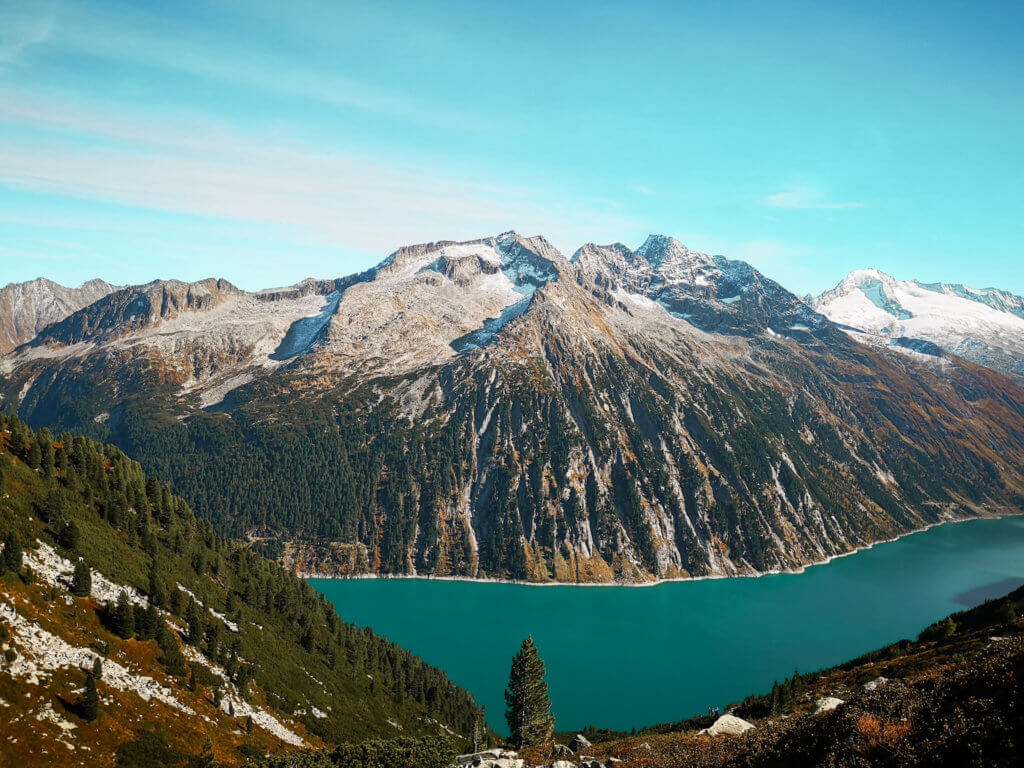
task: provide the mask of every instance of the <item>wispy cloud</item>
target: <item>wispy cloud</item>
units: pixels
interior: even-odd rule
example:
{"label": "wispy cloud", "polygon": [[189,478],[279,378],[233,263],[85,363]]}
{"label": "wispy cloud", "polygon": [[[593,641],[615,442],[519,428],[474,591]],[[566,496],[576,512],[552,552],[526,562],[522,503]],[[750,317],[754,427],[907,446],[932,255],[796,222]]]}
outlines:
{"label": "wispy cloud", "polygon": [[53,28],[52,18],[48,16],[27,18],[16,15],[12,9],[0,9],[0,66],[16,63],[19,57],[24,51],[32,46],[46,42],[50,38]]}
{"label": "wispy cloud", "polygon": [[[311,66],[279,53],[238,40],[222,38],[211,31],[178,18],[173,12],[160,14],[134,3],[113,8],[98,4],[51,0],[48,18],[13,17],[11,41],[13,56],[29,45],[48,40],[61,49],[119,66],[133,65],[150,70],[162,70],[175,75],[193,77],[222,88],[244,89],[262,95],[304,100],[339,109],[384,115],[424,125],[485,128],[487,116],[439,109],[408,92],[387,88],[323,67]],[[0,41],[0,64],[5,49]],[[0,30],[5,24],[0,15]]]}
{"label": "wispy cloud", "polygon": [[636,225],[600,201],[566,204],[540,189],[511,181],[443,174],[425,165],[412,167],[367,156],[263,135],[196,115],[162,115],[156,120],[116,105],[68,100],[53,94],[43,98],[8,88],[0,90],[0,120],[17,129],[0,146],[0,182],[40,191],[161,210],[269,224],[285,228],[302,241],[380,253],[409,242],[495,233],[511,227],[548,234],[555,242],[579,243],[588,234],[625,230]]}
{"label": "wispy cloud", "polygon": [[632,190],[637,193],[648,196],[654,196],[656,193],[654,189],[647,185],[643,184],[635,184],[632,186]]}
{"label": "wispy cloud", "polygon": [[773,193],[764,198],[763,203],[769,207],[785,209],[858,209],[870,207],[868,203],[861,201],[839,201],[831,200],[822,190],[808,186],[792,186]]}

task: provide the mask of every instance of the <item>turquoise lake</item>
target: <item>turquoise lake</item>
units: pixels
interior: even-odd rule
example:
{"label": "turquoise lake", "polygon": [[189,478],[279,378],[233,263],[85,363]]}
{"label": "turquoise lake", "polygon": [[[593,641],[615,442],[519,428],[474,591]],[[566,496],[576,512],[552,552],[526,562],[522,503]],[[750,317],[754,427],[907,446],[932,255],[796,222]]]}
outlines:
{"label": "turquoise lake", "polygon": [[413,579],[311,580],[311,584],[333,601],[343,619],[372,628],[439,667],[487,707],[488,719],[500,732],[505,732],[503,694],[512,657],[526,634],[533,634],[547,667],[549,687],[559,730],[579,729],[586,725],[623,729],[682,719],[734,701],[749,693],[765,691],[795,670],[810,671],[846,660],[918,632],[937,618],[1006,593],[1024,582],[1024,517],[948,524],[793,574],[669,583],[644,588],[617,587],[537,586]]}

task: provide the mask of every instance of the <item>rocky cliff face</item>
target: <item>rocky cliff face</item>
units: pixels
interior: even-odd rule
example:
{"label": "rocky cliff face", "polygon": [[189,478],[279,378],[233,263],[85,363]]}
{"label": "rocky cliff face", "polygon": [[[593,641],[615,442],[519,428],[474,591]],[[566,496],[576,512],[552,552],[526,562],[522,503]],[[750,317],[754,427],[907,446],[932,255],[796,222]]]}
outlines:
{"label": "rocky cliff face", "polygon": [[93,303],[113,291],[115,287],[101,280],[92,280],[77,288],[68,288],[42,278],[23,283],[12,283],[0,289],[0,356],[16,347],[31,340],[48,325],[58,322],[74,312]]}
{"label": "rocky cliff face", "polygon": [[[672,239],[654,235],[641,247],[585,245],[569,260],[543,239],[507,234],[465,243],[443,242],[403,248],[364,274],[250,295],[221,283],[173,288],[147,286],[106,301],[121,320],[96,323],[111,310],[93,306],[0,361],[4,397],[30,420],[84,428],[126,447],[231,534],[292,542],[287,552],[306,571],[358,570],[544,580],[629,581],[794,568],[941,520],[1018,509],[1024,489],[1024,392],[998,373],[940,352],[935,365],[876,345],[860,344],[789,292],[742,262],[694,253]],[[143,294],[148,308],[130,314]]]}

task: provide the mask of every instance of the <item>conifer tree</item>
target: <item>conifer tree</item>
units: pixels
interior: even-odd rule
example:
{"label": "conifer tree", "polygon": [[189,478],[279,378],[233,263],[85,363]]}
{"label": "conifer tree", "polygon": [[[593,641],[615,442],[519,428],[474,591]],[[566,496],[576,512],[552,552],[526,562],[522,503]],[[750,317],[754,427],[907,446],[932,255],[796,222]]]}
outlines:
{"label": "conifer tree", "polygon": [[99,699],[94,676],[91,671],[86,678],[83,693],[78,703],[78,711],[81,718],[89,722],[96,720],[99,715]]}
{"label": "conifer tree", "polygon": [[504,694],[507,706],[506,719],[510,729],[513,744],[518,748],[546,743],[551,739],[554,729],[554,718],[550,711],[551,705],[547,684],[544,679],[545,667],[531,635],[523,643],[512,663],[508,688]]}
{"label": "conifer tree", "polygon": [[49,492],[45,501],[41,516],[43,520],[56,529],[62,524],[65,511],[65,506],[64,497],[55,486]]}
{"label": "conifer tree", "polygon": [[773,684],[772,690],[771,692],[769,706],[771,714],[778,714],[781,708],[781,698],[780,689],[777,679]]}
{"label": "conifer tree", "polygon": [[39,467],[44,475],[48,477],[52,477],[54,466],[54,452],[52,435],[48,429],[44,428],[37,434],[36,442],[40,450],[40,460]]}
{"label": "conifer tree", "polygon": [[3,557],[3,565],[5,570],[12,571],[16,573],[20,571],[22,564],[22,549],[20,540],[16,532],[10,531],[5,538],[4,542]]}
{"label": "conifer tree", "polygon": [[484,748],[487,736],[486,713],[485,707],[480,707],[474,720],[473,731],[473,751],[478,752]]}
{"label": "conifer tree", "polygon": [[113,627],[116,634],[125,639],[132,637],[135,631],[134,610],[132,605],[129,600],[126,592],[122,590],[119,595],[117,603],[113,611],[112,619]]}
{"label": "conifer tree", "polygon": [[28,453],[26,460],[30,468],[35,469],[39,469],[41,462],[41,451],[38,443],[34,438],[30,444]]}
{"label": "conifer tree", "polygon": [[77,525],[74,521],[68,521],[60,530],[58,537],[58,542],[61,547],[67,550],[72,551],[76,550],[81,538],[81,532]]}
{"label": "conifer tree", "polygon": [[159,608],[165,607],[168,601],[167,592],[154,562],[150,572],[149,581],[149,603]]}
{"label": "conifer tree", "polygon": [[154,639],[161,619],[158,608],[151,602],[150,602],[144,613],[144,625],[146,628],[145,639]]}
{"label": "conifer tree", "polygon": [[84,561],[80,560],[76,563],[72,578],[71,587],[72,594],[79,597],[87,597],[91,595],[92,587],[92,583],[91,570]]}
{"label": "conifer tree", "polygon": [[187,642],[192,645],[198,645],[203,639],[205,632],[203,617],[201,610],[195,600],[190,599],[186,612],[187,634]]}
{"label": "conifer tree", "polygon": [[92,670],[92,675],[95,680],[102,679],[103,672],[102,671],[102,663],[100,657],[96,656],[94,659]]}

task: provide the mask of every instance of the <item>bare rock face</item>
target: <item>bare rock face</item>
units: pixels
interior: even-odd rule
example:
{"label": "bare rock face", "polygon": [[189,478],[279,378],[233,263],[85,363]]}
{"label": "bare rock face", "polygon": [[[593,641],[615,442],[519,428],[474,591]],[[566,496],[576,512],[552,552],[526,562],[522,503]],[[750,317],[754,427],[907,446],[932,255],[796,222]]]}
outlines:
{"label": "bare rock face", "polygon": [[23,283],[12,283],[0,289],[0,356],[31,340],[48,325],[62,320],[76,311],[91,304],[115,290],[115,287],[101,280],[91,280],[76,288],[68,288],[43,278]]}

